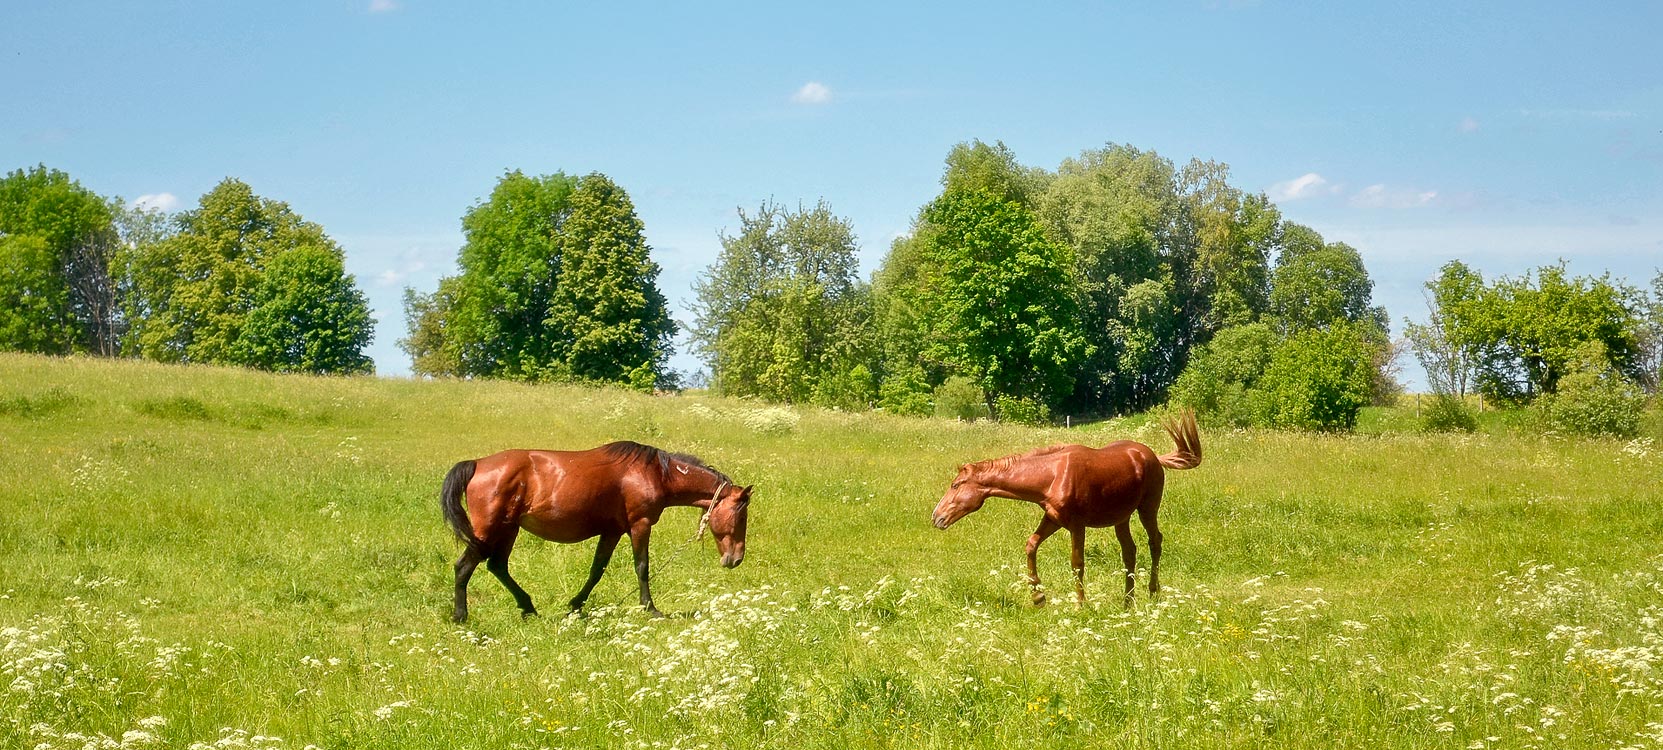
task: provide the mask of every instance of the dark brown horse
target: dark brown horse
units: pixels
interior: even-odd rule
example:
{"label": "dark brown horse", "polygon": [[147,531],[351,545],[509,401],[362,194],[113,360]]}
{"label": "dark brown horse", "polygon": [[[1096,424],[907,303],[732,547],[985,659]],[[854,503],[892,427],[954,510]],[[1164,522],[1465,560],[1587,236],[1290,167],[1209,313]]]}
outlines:
{"label": "dark brown horse", "polygon": [[724,567],[733,568],[743,562],[751,486],[740,487],[698,459],[625,440],[584,451],[511,450],[456,464],[445,477],[440,500],[444,517],[466,548],[455,565],[455,622],[467,620],[467,584],[480,561],[511,592],[525,617],[537,613],[530,597],[508,573],[509,556],[521,528],[553,542],[572,543],[600,537],[587,582],[568,605],[574,612],[582,606],[602,575],[620,539],[627,534],[631,539],[642,607],[655,616],[661,616],[651,597],[648,580],[650,531],[667,506],[700,507],[713,535]]}
{"label": "dark brown horse", "polygon": [[1029,578],[1035,604],[1045,603],[1037,572],[1036,556],[1039,546],[1058,529],[1068,529],[1072,539],[1072,562],[1078,602],[1084,603],[1084,552],[1085,528],[1114,526],[1119,541],[1126,570],[1125,598],[1131,604],[1137,552],[1130,527],[1130,517],[1135,510],[1147,533],[1152,557],[1149,587],[1152,596],[1159,593],[1158,571],[1162,538],[1157,519],[1164,483],[1164,468],[1189,469],[1200,465],[1202,452],[1193,412],[1162,424],[1177,446],[1175,452],[1158,456],[1148,446],[1132,441],[1118,441],[1099,449],[1078,445],[1053,446],[1023,454],[963,465],[933,513],[934,526],[943,529],[980,508],[989,496],[1023,500],[1041,505],[1044,515],[1026,547]]}

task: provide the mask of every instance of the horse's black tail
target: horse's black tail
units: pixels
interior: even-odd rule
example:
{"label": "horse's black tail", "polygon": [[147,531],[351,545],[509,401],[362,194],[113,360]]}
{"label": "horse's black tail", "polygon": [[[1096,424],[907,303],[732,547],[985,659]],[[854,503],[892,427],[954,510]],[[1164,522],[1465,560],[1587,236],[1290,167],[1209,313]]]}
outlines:
{"label": "horse's black tail", "polygon": [[440,500],[441,509],[445,519],[457,537],[461,541],[471,550],[477,551],[482,543],[473,536],[470,520],[463,504],[465,491],[476,470],[476,462],[472,460],[464,460],[454,465],[444,479]]}

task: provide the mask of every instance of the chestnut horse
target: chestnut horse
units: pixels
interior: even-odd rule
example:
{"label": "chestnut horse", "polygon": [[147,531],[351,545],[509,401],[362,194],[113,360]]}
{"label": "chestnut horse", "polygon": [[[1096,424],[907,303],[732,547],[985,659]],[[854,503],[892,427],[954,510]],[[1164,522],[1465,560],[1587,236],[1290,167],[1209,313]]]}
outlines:
{"label": "chestnut horse", "polygon": [[1083,445],[1052,446],[1023,454],[963,465],[933,513],[934,526],[943,530],[970,513],[980,509],[988,496],[1023,500],[1041,505],[1044,515],[1026,546],[1029,579],[1035,604],[1045,603],[1037,572],[1036,556],[1039,546],[1058,529],[1068,529],[1072,539],[1072,559],[1077,601],[1084,603],[1084,552],[1085,528],[1114,526],[1119,541],[1126,570],[1125,595],[1128,606],[1132,601],[1135,575],[1136,551],[1129,520],[1135,510],[1148,536],[1152,560],[1149,585],[1151,596],[1159,594],[1158,574],[1162,537],[1157,520],[1166,469],[1189,469],[1200,465],[1202,452],[1193,412],[1162,424],[1177,446],[1175,452],[1158,456],[1148,446],[1132,441],[1117,441],[1097,450]]}
{"label": "chestnut horse", "polygon": [[690,506],[702,509],[700,535],[707,520],[724,567],[735,568],[743,561],[751,486],[737,487],[726,476],[695,458],[624,440],[584,451],[511,450],[456,464],[445,477],[440,502],[445,519],[466,548],[455,565],[455,622],[467,620],[467,584],[481,560],[514,597],[524,616],[537,614],[531,598],[509,574],[508,560],[520,529],[554,542],[573,543],[599,536],[588,580],[568,605],[577,612],[602,576],[620,539],[627,534],[632,544],[641,605],[653,616],[662,616],[653,603],[648,582],[650,533],[666,507]]}

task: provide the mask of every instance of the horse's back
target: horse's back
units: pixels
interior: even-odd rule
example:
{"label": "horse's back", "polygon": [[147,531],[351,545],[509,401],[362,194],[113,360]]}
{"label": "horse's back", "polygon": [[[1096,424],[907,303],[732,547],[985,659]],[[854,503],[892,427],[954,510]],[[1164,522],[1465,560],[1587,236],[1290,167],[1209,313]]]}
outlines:
{"label": "horse's back", "polygon": [[1157,493],[1164,482],[1164,473],[1152,449],[1137,441],[1124,440],[1111,443],[1101,448],[1069,445],[1065,451],[1067,463],[1068,491],[1079,505],[1080,516],[1088,526],[1112,526],[1125,521],[1152,489]]}
{"label": "horse's back", "polygon": [[556,542],[574,542],[619,529],[623,508],[620,473],[606,461],[600,449],[577,451],[512,449],[477,460],[475,478],[469,485],[469,510],[477,510],[481,515],[517,525],[537,536]]}

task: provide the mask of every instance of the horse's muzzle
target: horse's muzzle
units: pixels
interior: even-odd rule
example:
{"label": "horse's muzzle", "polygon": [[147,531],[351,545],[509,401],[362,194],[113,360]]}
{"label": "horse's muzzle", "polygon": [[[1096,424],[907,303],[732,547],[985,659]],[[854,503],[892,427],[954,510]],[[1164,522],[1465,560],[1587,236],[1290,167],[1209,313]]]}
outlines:
{"label": "horse's muzzle", "polygon": [[724,568],[731,569],[738,567],[742,563],[744,558],[743,554],[735,555],[724,554],[721,558],[720,563]]}
{"label": "horse's muzzle", "polygon": [[952,521],[946,514],[941,514],[933,517],[933,523],[936,528],[943,530],[947,529],[951,525]]}

